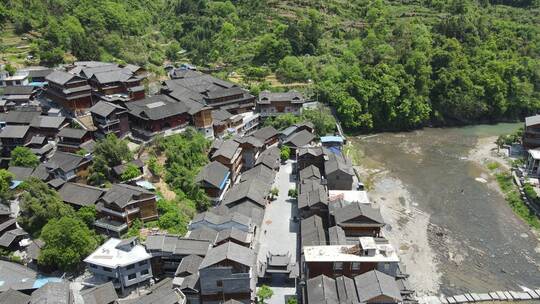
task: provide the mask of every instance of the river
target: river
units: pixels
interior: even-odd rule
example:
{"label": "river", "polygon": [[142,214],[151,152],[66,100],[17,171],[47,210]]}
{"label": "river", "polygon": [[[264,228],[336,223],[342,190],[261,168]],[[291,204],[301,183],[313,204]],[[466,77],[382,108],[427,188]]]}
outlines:
{"label": "river", "polygon": [[432,128],[411,132],[385,133],[353,139],[358,157],[359,170],[367,185],[370,196],[381,209],[383,216],[388,223],[386,233],[393,244],[399,249],[402,260],[411,276],[410,281],[421,295],[435,295],[440,293],[451,295],[466,292],[482,292],[498,290],[519,290],[521,285],[530,288],[540,288],[540,247],[538,237],[511,210],[485,166],[472,151],[479,153],[488,153],[479,143],[492,143],[495,136],[515,131],[522,124],[498,124],[444,129]]}

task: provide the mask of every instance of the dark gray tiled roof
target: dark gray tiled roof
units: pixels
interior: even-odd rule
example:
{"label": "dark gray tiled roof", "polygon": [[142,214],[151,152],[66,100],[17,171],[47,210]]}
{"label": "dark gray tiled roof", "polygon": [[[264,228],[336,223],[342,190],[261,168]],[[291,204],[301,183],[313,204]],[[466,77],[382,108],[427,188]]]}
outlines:
{"label": "dark gray tiled roof", "polygon": [[56,189],[59,189],[62,185],[66,183],[63,179],[57,178],[53,179],[48,182],[48,185]]}
{"label": "dark gray tiled roof", "polygon": [[293,146],[294,147],[302,147],[307,145],[311,143],[317,137],[310,132],[306,130],[303,130],[299,132],[294,134],[284,142],[284,144]]}
{"label": "dark gray tiled roof", "polygon": [[173,290],[172,278],[165,278],[159,282],[149,288],[150,292],[146,294],[135,299],[126,300],[121,303],[126,304],[175,304],[180,303],[181,299],[182,299],[180,295],[176,293],[174,289]]}
{"label": "dark gray tiled roof", "polygon": [[43,164],[39,164],[33,171],[31,176],[39,179],[43,181],[44,181],[48,180],[50,175],[45,165]]}
{"label": "dark gray tiled roof", "polygon": [[70,204],[83,207],[84,206],[94,206],[105,192],[105,190],[95,187],[85,185],[77,183],[68,182],[63,185],[58,192],[63,201]]}
{"label": "dark gray tiled roof", "polygon": [[30,122],[30,126],[36,128],[51,128],[58,129],[65,123],[66,119],[65,117],[42,116],[40,116],[42,115],[32,118],[34,119]]}
{"label": "dark gray tiled roof", "polygon": [[328,159],[326,160],[324,165],[325,167],[325,173],[327,175],[336,171],[341,171],[349,175],[355,175],[352,166],[352,162],[345,156],[341,154],[337,154],[332,152],[327,152],[326,155]]}
{"label": "dark gray tiled roof", "polygon": [[354,223],[363,223],[372,225],[374,224],[384,226],[384,221],[382,217],[379,209],[375,208],[370,205],[357,202],[344,202],[342,203],[336,203],[332,204],[332,208],[331,213],[334,216],[336,224],[342,224],[350,221],[355,219]]}
{"label": "dark gray tiled roof", "polygon": [[210,211],[205,212],[196,214],[192,220],[192,223],[198,223],[196,222],[206,221],[213,224],[218,225],[223,224],[230,221],[238,223],[245,226],[251,226],[251,219],[245,215],[236,212],[232,212],[227,214],[220,215]]}
{"label": "dark gray tiled roof", "polygon": [[53,155],[45,164],[46,167],[54,170],[59,169],[64,172],[68,172],[77,168],[81,163],[85,161],[84,157],[73,153],[69,153],[58,151],[56,151]]}
{"label": "dark gray tiled roof", "polygon": [[204,240],[214,243],[219,232],[215,230],[204,226],[197,229],[189,231],[189,235],[187,236],[191,239]]}
{"label": "dark gray tiled roof", "polygon": [[272,138],[273,137],[278,135],[278,131],[274,128],[270,126],[268,126],[260,129],[259,129],[252,134],[252,136],[264,142]]}
{"label": "dark gray tiled roof", "polygon": [[260,153],[259,157],[256,162],[256,165],[262,164],[274,170],[278,169],[279,168],[280,162],[280,151],[278,147],[272,147],[268,149],[267,149],[261,153]]}
{"label": "dark gray tiled roof", "polygon": [[208,92],[206,97],[209,99],[215,99],[229,96],[234,95],[240,95],[245,93],[246,91],[240,87],[234,86],[235,87],[225,88],[219,88],[212,91]]}
{"label": "dark gray tiled roof", "polygon": [[3,94],[6,95],[29,95],[33,93],[34,87],[32,86],[8,86],[4,88]]}
{"label": "dark gray tiled roof", "polygon": [[198,273],[199,266],[203,260],[203,258],[197,255],[188,255],[182,259],[175,273],[175,276],[185,276]]}
{"label": "dark gray tiled roof", "polygon": [[175,235],[151,235],[147,237],[145,245],[149,251],[154,251],[167,252],[172,254],[181,255],[195,255],[204,256],[210,248],[210,242],[205,240],[199,240],[187,238],[180,237]]}
{"label": "dark gray tiled roof", "polygon": [[196,182],[200,183],[201,182],[205,182],[213,186],[213,187],[221,189],[223,182],[229,174],[230,170],[224,165],[216,161],[212,161],[203,167],[196,177]]}
{"label": "dark gray tiled roof", "polygon": [[273,102],[284,101],[289,101],[293,103],[298,103],[300,104],[304,102],[304,97],[299,91],[292,90],[288,92],[276,92],[264,91],[260,92],[258,102],[260,104],[269,104]]}
{"label": "dark gray tiled roof", "polygon": [[0,304],[28,304],[30,300],[30,296],[16,290],[10,288],[6,291],[0,294]]}
{"label": "dark gray tiled roof", "polygon": [[229,112],[225,110],[217,109],[219,110],[212,110],[211,114],[214,121],[215,122],[219,122],[224,121],[230,119],[233,115]]}
{"label": "dark gray tiled roof", "polygon": [[309,154],[317,157],[323,155],[323,148],[321,147],[303,147],[298,149],[298,156],[301,157],[307,154]]}
{"label": "dark gray tiled roof", "polygon": [[312,165],[309,166],[303,169],[299,172],[301,182],[302,181],[305,179],[312,178],[314,178],[321,179],[321,175],[320,171],[316,166]]}
{"label": "dark gray tiled roof", "polygon": [[264,141],[261,140],[253,136],[246,136],[242,137],[238,137],[234,138],[234,140],[241,144],[247,144],[257,148],[260,148],[264,146]]}
{"label": "dark gray tiled roof", "polygon": [[143,119],[148,120],[158,120],[188,112],[188,109],[185,104],[175,101],[165,95],[155,95],[141,100],[133,101],[125,104],[128,109],[130,114]]}
{"label": "dark gray tiled roof", "polygon": [[126,109],[118,105],[104,101],[100,101],[90,108],[90,112],[98,115],[104,117],[106,117],[116,110],[120,110],[123,111]]}
{"label": "dark gray tiled roof", "polygon": [[0,138],[14,138],[18,139],[23,138],[27,135],[30,127],[28,126],[18,126],[8,125],[1,130],[0,134]]}
{"label": "dark gray tiled roof", "polygon": [[256,179],[252,180],[243,182],[236,184],[228,191],[223,199],[222,204],[229,206],[239,202],[239,201],[248,199],[258,204],[264,208],[266,204],[266,197],[272,185]]}
{"label": "dark gray tiled roof", "polygon": [[221,231],[219,232],[217,237],[216,242],[217,243],[227,240],[236,240],[242,243],[250,243],[250,234],[237,228],[233,227]]}
{"label": "dark gray tiled roof", "polygon": [[76,75],[61,71],[56,70],[46,76],[46,80],[49,82],[55,83],[61,85],[63,85],[75,77],[77,77]]}
{"label": "dark gray tiled roof", "polygon": [[253,180],[257,180],[270,185],[271,186],[273,183],[275,178],[276,172],[266,166],[256,166],[242,173],[240,180],[242,182],[250,182]]}
{"label": "dark gray tiled roof", "polygon": [[314,190],[307,192],[303,191],[299,194],[298,199],[298,209],[308,209],[313,206],[317,204],[321,204],[328,205],[328,196],[326,191],[323,186],[319,186]]}
{"label": "dark gray tiled roof", "polygon": [[396,282],[394,278],[377,270],[373,270],[366,273],[359,275],[354,278],[356,285],[358,295],[361,302],[366,302],[371,300],[381,295],[389,297],[397,301],[401,301],[402,300],[400,292]]}
{"label": "dark gray tiled roof", "polygon": [[11,230],[4,233],[0,238],[0,246],[3,247],[10,247],[13,243],[18,237],[24,237],[28,235],[28,233],[22,229],[18,228],[17,229]]}
{"label": "dark gray tiled roof", "polygon": [[229,160],[233,158],[238,149],[241,149],[239,143],[231,139],[224,141],[219,147],[217,151],[216,150],[212,156],[213,159],[219,156],[222,156]]}
{"label": "dark gray tiled roof", "polygon": [[8,169],[8,171],[12,173],[15,177],[14,176],[14,180],[23,181],[29,178],[34,170],[33,168],[24,167],[14,166],[10,166]]}
{"label": "dark gray tiled roof", "polygon": [[42,113],[41,112],[34,110],[18,110],[14,111],[11,111],[6,114],[5,119],[6,124],[10,125],[11,124],[30,124],[35,117],[40,115]]}
{"label": "dark gray tiled roof", "polygon": [[347,241],[345,233],[342,227],[338,226],[333,226],[328,229],[329,240],[329,244],[332,245],[346,245]]}
{"label": "dark gray tiled roof", "polygon": [[58,132],[58,137],[62,137],[71,138],[80,139],[85,136],[88,132],[87,130],[74,128],[66,128],[68,127],[61,129],[59,133]]}
{"label": "dark gray tiled roof", "polygon": [[73,299],[69,286],[69,282],[48,282],[43,286],[32,293],[30,303],[48,304],[71,304]]}
{"label": "dark gray tiled roof", "polygon": [[125,184],[113,184],[112,186],[101,199],[107,203],[111,204],[115,204],[122,209],[134,201],[140,199],[141,195],[155,196],[153,193],[143,188],[129,185]]}
{"label": "dark gray tiled roof", "polygon": [[12,218],[10,218],[0,224],[0,233],[3,233],[5,229],[6,230],[12,228],[16,228],[16,219]]}
{"label": "dark gray tiled roof", "polygon": [[340,303],[339,301],[337,289],[335,280],[331,278],[324,275],[319,276],[315,277],[308,280],[306,285],[308,302],[310,304],[336,304]]}
{"label": "dark gray tiled roof", "polygon": [[131,78],[133,76],[133,72],[131,70],[120,68],[115,68],[117,69],[113,69],[106,71],[97,72],[93,74],[92,78],[94,78],[98,83],[103,84],[107,84],[117,82],[124,82]]}
{"label": "dark gray tiled roof", "polygon": [[108,282],[98,286],[83,290],[80,293],[83,299],[84,304],[106,304],[111,303],[117,300],[118,296],[115,290],[112,282]]}
{"label": "dark gray tiled roof", "polygon": [[203,269],[211,266],[226,260],[232,261],[249,267],[254,267],[256,260],[256,256],[255,252],[251,249],[241,246],[232,242],[229,242],[213,248],[209,251],[200,265],[198,269]]}
{"label": "dark gray tiled roof", "polygon": [[344,276],[340,276],[335,279],[338,295],[340,303],[347,304],[355,304],[359,303],[358,297],[355,285],[354,280],[348,277]]}
{"label": "dark gray tiled roof", "polygon": [[0,292],[6,291],[11,288],[17,290],[23,290],[32,289],[33,286],[37,277],[37,272],[29,268],[16,263],[0,260],[0,281],[3,281],[3,283],[0,287]]}
{"label": "dark gray tiled roof", "polygon": [[311,246],[326,245],[327,241],[325,231],[322,220],[319,215],[313,215],[309,218],[301,220],[301,236],[302,246]]}

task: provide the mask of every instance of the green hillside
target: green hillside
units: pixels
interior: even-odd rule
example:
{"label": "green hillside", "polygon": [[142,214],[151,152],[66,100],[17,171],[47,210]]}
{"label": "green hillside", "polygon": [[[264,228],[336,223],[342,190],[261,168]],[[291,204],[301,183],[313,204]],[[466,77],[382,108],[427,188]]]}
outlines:
{"label": "green hillside", "polygon": [[17,35],[33,32],[29,53],[43,64],[54,65],[66,60],[89,60],[122,61],[143,65],[158,73],[165,62],[187,61],[219,71],[220,75],[245,83],[255,92],[273,85],[284,88],[305,86],[318,100],[334,106],[344,127],[352,131],[393,130],[412,129],[428,124],[447,125],[516,119],[537,111],[540,104],[540,13],[539,0],[505,1],[436,0],[410,1],[352,0],[305,0],[301,1],[257,0],[220,1],[198,0],[2,0],[0,6],[0,22],[6,27],[13,27]]}

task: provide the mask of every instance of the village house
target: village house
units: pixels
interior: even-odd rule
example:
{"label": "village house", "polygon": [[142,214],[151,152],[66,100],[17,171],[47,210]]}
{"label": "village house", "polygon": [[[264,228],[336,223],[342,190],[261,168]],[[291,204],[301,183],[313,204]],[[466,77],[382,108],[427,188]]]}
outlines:
{"label": "village house", "polygon": [[211,243],[208,241],[185,238],[174,235],[167,235],[161,234],[159,235],[152,235],[148,236],[144,246],[152,256],[152,269],[155,275],[162,274],[173,276],[177,271],[183,259],[191,255],[195,255],[203,258],[211,247]]}
{"label": "village house", "polygon": [[205,227],[212,229],[219,232],[219,231],[232,228],[234,227],[243,231],[249,232],[254,229],[251,218],[239,213],[234,212],[224,215],[220,215],[210,211],[205,212],[196,214],[189,224],[188,227],[189,230],[196,230],[200,228]]}
{"label": "village house", "polygon": [[30,149],[32,153],[36,155],[40,161],[44,161],[50,157],[51,152],[53,152],[54,148],[54,147],[53,143],[49,143],[46,137],[44,136],[38,135],[34,135],[31,139],[26,145],[26,147]]}
{"label": "village house", "polygon": [[288,146],[291,150],[291,155],[296,155],[296,152],[299,148],[311,146],[314,142],[316,138],[316,136],[312,133],[306,130],[302,130],[302,131],[295,133],[288,138],[283,142],[283,145]]}
{"label": "village house", "polygon": [[58,138],[57,146],[58,150],[65,152],[75,153],[80,150],[83,149],[83,145],[89,141],[93,140],[92,133],[89,131],[84,129],[68,128],[64,128],[57,134]]}
{"label": "village house", "polygon": [[250,249],[232,242],[228,242],[209,250],[199,267],[201,301],[204,303],[219,303],[230,299],[234,299],[243,303],[251,303],[254,298],[254,294],[256,279],[256,253]]}
{"label": "village house", "polygon": [[263,149],[264,143],[260,140],[253,136],[245,136],[243,137],[235,137],[234,140],[239,143],[242,149],[243,169],[249,169],[254,167],[262,149]]}
{"label": "village house", "polygon": [[322,275],[307,280],[304,296],[304,304],[348,303],[365,303],[369,304],[382,303],[401,303],[402,299],[401,292],[396,281],[393,277],[384,274],[375,270],[357,276],[353,279],[347,276],[341,276],[334,278]]}
{"label": "village house", "polygon": [[330,203],[329,214],[329,222],[331,226],[335,225],[341,227],[347,237],[354,237],[365,236],[380,237],[382,228],[385,224],[380,213],[380,210],[375,208],[369,204],[365,204],[358,202],[348,202],[344,200],[338,200]]}
{"label": "village house", "polygon": [[98,303],[107,304],[113,304],[117,303],[118,296],[115,290],[113,282],[108,282],[103,284],[88,288],[80,291],[80,295],[82,298],[84,304],[100,304]]}
{"label": "village house", "polygon": [[535,148],[540,147],[540,115],[533,115],[535,116],[526,117],[525,120],[523,136],[523,145],[525,149],[531,149]]}
{"label": "village house", "polygon": [[196,177],[195,181],[203,188],[205,192],[212,201],[216,202],[220,201],[230,185],[230,172],[229,168],[222,164],[216,161],[213,161],[203,167]]}
{"label": "village house", "polygon": [[264,144],[264,145],[263,149],[267,149],[273,145],[278,143],[279,141],[278,133],[276,129],[270,126],[268,127],[264,127],[259,129],[251,135],[260,141]]}
{"label": "village house", "polygon": [[194,230],[189,230],[186,235],[187,238],[200,240],[204,240],[208,241],[212,244],[216,244],[215,243],[218,233],[219,232],[215,230],[205,226],[200,226],[200,227]]}
{"label": "village house", "polygon": [[301,218],[306,218],[314,214],[318,215],[324,218],[326,218],[328,211],[328,196],[325,187],[321,185],[314,190],[308,191],[302,191],[298,196],[298,207],[300,214]]}
{"label": "village house", "polygon": [[280,157],[280,150],[278,147],[274,146],[261,152],[256,162],[255,166],[263,165],[271,169],[272,170],[277,171],[279,168],[281,160]]}
{"label": "village house", "polygon": [[323,147],[328,148],[336,148],[341,149],[344,143],[344,139],[340,136],[329,135],[327,136],[322,136],[320,137],[320,141]]}
{"label": "village house", "polygon": [[129,69],[120,67],[113,65],[107,65],[99,67],[83,69],[80,74],[86,76],[90,85],[93,90],[93,94],[97,100],[102,100],[114,103],[123,103],[135,100],[139,100],[145,98],[145,89],[141,82],[144,78],[136,75]]}
{"label": "village house", "polygon": [[175,78],[163,82],[162,92],[179,101],[194,101],[213,108],[226,110],[232,114],[237,114],[250,111],[255,107],[255,97],[246,90],[237,85],[200,72],[187,70],[177,72],[171,74]]}
{"label": "village house", "polygon": [[29,73],[25,71],[18,71],[13,75],[9,75],[9,73],[8,72],[4,70],[0,70],[0,88],[10,86],[25,86],[29,84]]}
{"label": "village house", "polygon": [[9,86],[4,88],[2,97],[1,95],[0,97],[8,103],[8,107],[14,108],[15,107],[27,103],[34,98],[36,93],[33,86]]}
{"label": "village house", "polygon": [[302,247],[309,246],[318,246],[327,245],[328,242],[322,218],[316,214],[301,220],[300,225],[300,229],[301,243]]}
{"label": "village house", "polygon": [[0,132],[0,139],[2,151],[1,156],[8,159],[10,158],[11,152],[13,149],[19,146],[24,146],[30,141],[32,137],[29,126],[12,126],[10,125],[3,128]]}
{"label": "village house", "polygon": [[267,202],[267,196],[271,187],[270,181],[262,181],[257,178],[242,182],[233,186],[226,194],[221,203],[222,206],[227,206],[232,211],[241,213],[253,219],[253,214],[258,211],[262,213],[266,206]]}
{"label": "village house", "polygon": [[99,188],[78,183],[66,182],[68,183],[64,183],[58,191],[58,193],[63,202],[71,205],[74,209],[78,209],[82,207],[95,207],[99,201],[101,197],[105,194],[106,190]]}
{"label": "village house", "polygon": [[327,186],[329,190],[349,190],[354,189],[354,179],[355,175],[354,171],[352,167],[352,162],[342,153],[332,151],[326,152],[326,157],[324,165],[324,171],[327,182]]}
{"label": "village house", "polygon": [[101,198],[97,205],[97,209],[101,217],[129,225],[135,220],[138,219],[144,222],[157,219],[158,217],[158,213],[156,203],[156,196],[155,194],[140,187],[123,184],[113,184]]}
{"label": "village house", "polygon": [[242,120],[241,116],[236,116],[232,114],[225,110],[216,109],[218,110],[212,110],[211,113],[212,121],[214,136],[220,138],[227,134],[228,129],[234,129],[241,124]]}
{"label": "village house", "polygon": [[150,260],[151,256],[142,245],[139,244],[137,238],[134,237],[122,240],[111,238],[98,248],[83,261],[88,265],[88,269],[96,279],[104,281],[111,281],[116,289],[121,289],[123,293],[125,288],[132,286],[138,285],[147,281],[153,277]]}
{"label": "village house", "polygon": [[234,182],[239,175],[241,171],[243,166],[242,161],[242,149],[239,143],[231,139],[223,142],[221,144],[218,148],[212,155],[211,160],[216,161],[226,166],[230,170],[231,174],[231,180]]}
{"label": "village house", "polygon": [[88,168],[91,164],[91,160],[86,157],[71,153],[56,151],[48,161],[44,164],[50,175],[51,175],[55,178],[59,178],[65,181],[76,181],[88,175]]}
{"label": "village house", "polygon": [[297,162],[298,170],[301,170],[310,166],[316,166],[322,173],[324,169],[324,163],[325,157],[324,152],[322,147],[304,147],[298,149],[297,158]]}
{"label": "village house", "polygon": [[140,100],[126,103],[129,115],[130,125],[133,136],[138,137],[144,140],[148,140],[157,135],[165,132],[169,132],[181,129],[187,126],[191,119],[188,109],[183,103],[179,103],[164,95],[157,95]]}
{"label": "village house", "polygon": [[62,129],[68,125],[67,119],[64,117],[55,117],[39,115],[34,117],[30,123],[31,131],[34,134],[40,135],[45,137],[51,140],[55,140],[57,135]]}
{"label": "village house", "polygon": [[399,259],[394,248],[386,239],[369,237],[359,237],[353,242],[341,245],[304,246],[302,250],[305,262],[303,272],[307,278],[311,278],[323,274],[330,277],[337,277],[342,275],[351,276],[359,275],[372,270],[378,270],[390,275],[395,276],[398,268]]}
{"label": "village house", "polygon": [[259,95],[257,102],[257,110],[261,115],[263,117],[270,117],[277,116],[282,114],[289,113],[296,115],[301,115],[302,106],[304,102],[304,98],[302,94],[293,90],[285,93],[276,93],[268,91],[262,91]]}
{"label": "village house", "polygon": [[46,96],[65,110],[72,113],[79,114],[83,113],[93,105],[92,94],[91,88],[87,80],[79,76],[69,73],[61,71],[54,71],[46,77],[48,84],[46,91]]}
{"label": "village house", "polygon": [[10,111],[4,116],[4,121],[6,125],[29,125],[36,117],[41,115],[41,112],[39,110],[32,107],[24,107],[16,110]]}
{"label": "village house", "polygon": [[280,142],[283,142],[289,138],[296,133],[300,132],[304,130],[305,130],[311,133],[314,133],[315,129],[314,124],[310,122],[304,121],[305,122],[298,123],[288,127],[283,130],[279,132],[279,138]]}
{"label": "village house", "polygon": [[90,108],[93,123],[96,128],[95,134],[97,138],[103,138],[109,134],[115,134],[119,138],[123,138],[128,133],[130,128],[128,110],[125,108],[119,105],[104,101],[100,101]]}

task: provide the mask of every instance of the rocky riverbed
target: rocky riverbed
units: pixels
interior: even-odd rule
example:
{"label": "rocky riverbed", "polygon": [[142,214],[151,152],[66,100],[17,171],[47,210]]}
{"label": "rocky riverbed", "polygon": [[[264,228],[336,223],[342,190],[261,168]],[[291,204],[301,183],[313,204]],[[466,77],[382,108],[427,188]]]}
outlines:
{"label": "rocky riverbed", "polygon": [[509,133],[518,128],[518,124],[500,124],[502,125],[441,129],[429,129],[405,133],[385,133],[367,137],[352,139],[360,160],[358,169],[368,187],[370,198],[381,207],[382,214],[387,222],[386,235],[399,251],[402,260],[411,276],[410,281],[420,295],[457,294],[467,292],[483,292],[504,289],[519,290],[521,285],[531,288],[540,288],[540,240],[510,209],[485,167],[485,162],[497,160],[503,162],[494,152],[493,140],[498,134]]}

